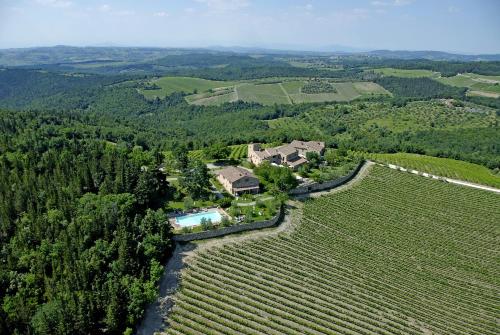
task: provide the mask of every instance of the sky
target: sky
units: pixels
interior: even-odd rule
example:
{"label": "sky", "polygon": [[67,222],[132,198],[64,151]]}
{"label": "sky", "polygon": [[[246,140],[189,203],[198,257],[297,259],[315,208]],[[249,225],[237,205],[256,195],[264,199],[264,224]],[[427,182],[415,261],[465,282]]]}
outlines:
{"label": "sky", "polygon": [[317,0],[86,0],[0,0],[0,48],[10,48],[61,45],[88,46],[138,46],[183,47],[237,46],[297,50],[324,50],[333,51],[341,49],[366,50],[386,49],[397,50],[434,50],[474,54],[483,53],[500,53],[500,0],[353,0],[349,1]]}

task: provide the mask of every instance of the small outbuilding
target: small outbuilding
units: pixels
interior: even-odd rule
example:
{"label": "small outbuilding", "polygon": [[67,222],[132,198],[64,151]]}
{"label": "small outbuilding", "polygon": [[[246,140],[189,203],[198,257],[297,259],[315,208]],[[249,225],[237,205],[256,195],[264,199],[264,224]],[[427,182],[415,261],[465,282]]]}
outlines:
{"label": "small outbuilding", "polygon": [[217,179],[228,192],[235,196],[239,196],[243,194],[255,194],[259,193],[259,180],[254,174],[247,170],[239,167],[230,166],[225,168],[221,170],[217,173]]}

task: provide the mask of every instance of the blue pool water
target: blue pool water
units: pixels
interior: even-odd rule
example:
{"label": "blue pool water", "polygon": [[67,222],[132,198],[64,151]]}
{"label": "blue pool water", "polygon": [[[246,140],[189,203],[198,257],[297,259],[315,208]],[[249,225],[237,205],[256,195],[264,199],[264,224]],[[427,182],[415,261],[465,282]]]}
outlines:
{"label": "blue pool water", "polygon": [[188,227],[195,226],[200,224],[203,217],[204,218],[209,219],[214,223],[220,222],[222,217],[220,213],[218,211],[212,210],[214,211],[209,211],[201,213],[185,215],[176,218],[176,223],[182,227]]}

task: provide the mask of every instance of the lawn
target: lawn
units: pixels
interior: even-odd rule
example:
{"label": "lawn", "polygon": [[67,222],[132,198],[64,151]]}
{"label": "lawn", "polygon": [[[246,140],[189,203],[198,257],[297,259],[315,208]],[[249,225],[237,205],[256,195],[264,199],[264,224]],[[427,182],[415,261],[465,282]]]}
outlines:
{"label": "lawn", "polygon": [[[385,76],[392,76],[409,78],[426,77],[438,77],[439,73],[428,70],[418,69],[407,70],[407,69],[384,68],[380,68],[378,69],[373,69],[374,73],[379,73]],[[368,70],[371,71],[373,70]]]}
{"label": "lawn", "polygon": [[376,334],[457,334],[498,335],[498,223],[500,219],[500,202],[497,194],[441,182],[375,166],[368,176],[353,188],[306,202],[299,217],[299,209],[291,213],[298,222],[296,228],[290,232],[258,239],[250,239],[213,247],[196,253],[182,272],[180,289],[175,293],[173,309],[168,318],[167,334]]}
{"label": "lawn", "polygon": [[[209,200],[195,200],[192,207],[195,208],[208,208],[213,207],[218,205],[214,202]],[[168,209],[171,210],[179,210],[183,211],[186,209],[184,203],[184,201],[168,201]]]}
{"label": "lawn", "polygon": [[487,168],[483,166],[467,162],[444,158],[433,157],[429,156],[405,153],[387,154],[373,154],[366,154],[372,160],[388,164],[392,164],[444,177],[452,178],[500,188],[500,175],[495,175]]}

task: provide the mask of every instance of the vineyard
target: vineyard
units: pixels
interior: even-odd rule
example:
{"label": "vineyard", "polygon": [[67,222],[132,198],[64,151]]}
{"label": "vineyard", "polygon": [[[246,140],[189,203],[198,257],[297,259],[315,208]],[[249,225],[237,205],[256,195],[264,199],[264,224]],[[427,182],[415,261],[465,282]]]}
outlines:
{"label": "vineyard", "polygon": [[182,276],[182,286],[175,296],[175,306],[169,317],[168,334],[449,334],[498,334],[499,267],[498,226],[500,219],[500,197],[495,194],[439,182],[376,166],[361,183],[347,190],[306,202],[303,207],[301,223],[290,233],[208,249],[194,257]]}
{"label": "vineyard", "polygon": [[231,152],[229,156],[229,159],[236,160],[240,160],[247,157],[248,147],[248,145],[246,144],[239,144],[241,145],[236,145],[230,146],[231,150]]}
{"label": "vineyard", "polygon": [[434,174],[439,176],[457,179],[485,185],[500,188],[500,175],[495,175],[487,168],[483,166],[467,162],[451,159],[434,157],[422,155],[405,153],[387,154],[370,153],[365,155],[371,159],[382,163],[393,164],[406,168],[428,173]]}

